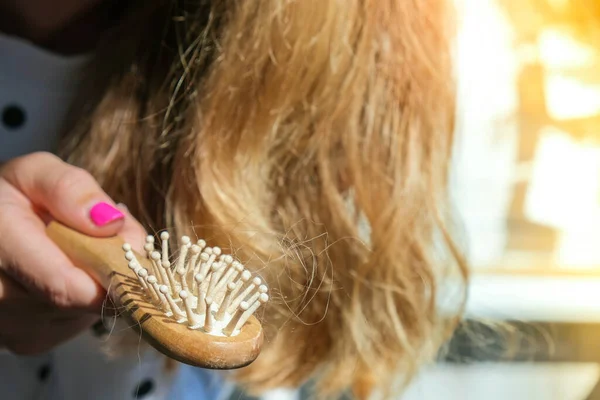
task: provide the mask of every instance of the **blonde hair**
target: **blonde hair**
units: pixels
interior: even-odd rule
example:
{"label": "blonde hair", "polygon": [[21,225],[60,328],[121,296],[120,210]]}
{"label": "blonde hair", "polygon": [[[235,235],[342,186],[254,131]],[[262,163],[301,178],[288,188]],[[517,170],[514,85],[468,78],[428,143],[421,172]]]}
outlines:
{"label": "blonde hair", "polygon": [[131,13],[135,30],[121,31],[98,52],[96,90],[99,96],[89,109],[89,120],[80,122],[63,146],[69,160],[90,170],[114,199],[128,205],[135,216],[152,229],[175,228],[180,235],[193,232],[235,253],[249,268],[260,272],[268,281],[274,298],[261,316],[267,335],[267,345],[258,360],[235,374],[236,380],[252,392],[316,380],[319,397],[334,396],[349,388],[362,399],[375,387],[388,394],[400,375],[405,383],[420,364],[432,358],[456,322],[456,315],[440,315],[437,305],[438,282],[454,270],[463,281],[468,273],[449,235],[446,188],[453,129],[454,93],[451,67],[449,11],[445,0],[296,0],[226,0],[155,8]]}

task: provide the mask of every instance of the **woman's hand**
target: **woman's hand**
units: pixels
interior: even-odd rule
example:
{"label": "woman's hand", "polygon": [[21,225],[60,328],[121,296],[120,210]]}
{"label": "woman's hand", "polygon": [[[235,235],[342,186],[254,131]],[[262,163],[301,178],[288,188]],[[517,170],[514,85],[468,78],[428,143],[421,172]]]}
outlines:
{"label": "woman's hand", "polygon": [[123,210],[118,209],[88,172],[65,163],[57,157],[47,153],[36,153],[9,161],[0,170],[0,346],[18,354],[34,354],[46,351],[70,338],[97,321],[105,296],[104,290],[87,274],[74,266],[52,241],[45,235],[45,220],[54,219],[91,236],[111,236],[118,234],[130,242],[143,244],[145,232],[141,226]]}

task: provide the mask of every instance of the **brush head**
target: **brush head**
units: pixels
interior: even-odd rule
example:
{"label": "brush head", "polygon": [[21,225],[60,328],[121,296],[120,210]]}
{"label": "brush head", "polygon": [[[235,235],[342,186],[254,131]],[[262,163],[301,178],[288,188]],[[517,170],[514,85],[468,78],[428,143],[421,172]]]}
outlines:
{"label": "brush head", "polygon": [[142,331],[149,342],[171,357],[192,365],[215,369],[232,369],[248,365],[258,356],[263,339],[262,327],[253,314],[269,300],[268,290],[260,278],[254,277],[240,262],[217,247],[206,247],[206,242],[201,239],[194,245],[186,235],[181,238],[181,246],[174,255],[169,252],[169,233],[164,231],[160,235],[160,249],[156,249],[154,237],[147,237],[145,245],[146,257],[135,254],[128,242],[121,246],[130,275],[118,291],[123,300],[122,304],[131,306],[133,320],[141,322]]}
{"label": "brush head", "polygon": [[182,245],[175,256],[169,254],[169,233],[163,232],[160,236],[160,243],[151,236],[147,238],[144,246],[145,256],[136,253],[131,246],[118,237],[106,238],[90,237],[52,220],[45,232],[73,262],[77,266],[85,271],[105,288],[120,315],[128,319],[132,328],[140,332],[147,342],[167,356],[184,363],[204,368],[217,369],[233,369],[248,365],[259,355],[263,340],[262,326],[253,314],[268,301],[267,289],[260,278],[255,277],[230,255],[224,255],[218,247],[208,247],[203,239],[192,245],[191,240],[181,239]]}

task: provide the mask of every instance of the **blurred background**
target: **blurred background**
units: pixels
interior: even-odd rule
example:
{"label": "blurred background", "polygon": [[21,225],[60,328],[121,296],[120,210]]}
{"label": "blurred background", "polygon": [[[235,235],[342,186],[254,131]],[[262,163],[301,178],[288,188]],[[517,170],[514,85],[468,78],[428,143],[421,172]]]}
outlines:
{"label": "blurred background", "polygon": [[461,31],[458,50],[459,98],[459,135],[456,182],[457,198],[469,235],[471,261],[481,268],[503,268],[547,270],[564,269],[592,270],[600,267],[600,74],[600,3],[596,0],[458,0]]}
{"label": "blurred background", "polygon": [[468,258],[475,272],[467,306],[467,323],[455,336],[442,363],[424,373],[406,398],[414,399],[522,399],[575,400],[600,399],[600,175],[600,0],[456,0],[459,13],[459,39],[457,51],[459,90],[458,135],[453,183],[453,196],[462,220],[463,241],[468,244]]}

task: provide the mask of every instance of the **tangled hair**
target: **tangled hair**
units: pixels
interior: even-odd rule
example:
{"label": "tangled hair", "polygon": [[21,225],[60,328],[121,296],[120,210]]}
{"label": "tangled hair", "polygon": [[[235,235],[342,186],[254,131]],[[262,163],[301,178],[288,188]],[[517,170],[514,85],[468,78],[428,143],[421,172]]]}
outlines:
{"label": "tangled hair", "polygon": [[395,383],[406,383],[419,365],[433,358],[457,320],[457,315],[439,313],[439,282],[452,274],[464,283],[468,273],[449,235],[446,190],[453,129],[454,93],[450,56],[449,10],[445,0],[213,0],[159,3],[130,10],[127,22],[99,49],[92,83],[86,90],[87,101],[77,115],[87,115],[66,138],[64,150],[68,160],[91,171],[115,201],[124,202],[149,229],[175,228],[179,234],[196,234],[236,254],[248,268],[265,276],[274,298],[261,314],[268,341],[260,357],[250,366],[234,373],[236,381],[254,393],[275,387],[299,385],[313,378],[320,398],[338,395],[349,388],[362,399],[375,387],[390,395]]}

